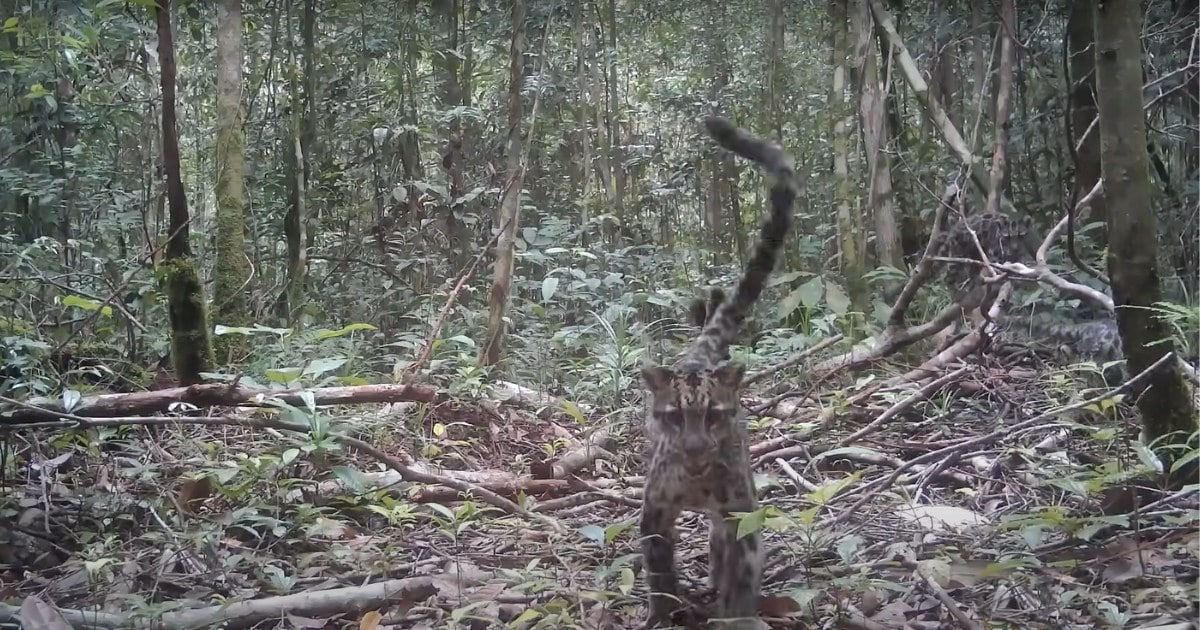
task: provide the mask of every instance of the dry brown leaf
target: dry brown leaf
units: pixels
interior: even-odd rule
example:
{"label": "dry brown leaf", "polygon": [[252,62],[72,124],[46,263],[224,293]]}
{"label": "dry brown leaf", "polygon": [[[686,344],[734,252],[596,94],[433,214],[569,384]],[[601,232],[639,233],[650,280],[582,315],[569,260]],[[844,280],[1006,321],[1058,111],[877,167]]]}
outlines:
{"label": "dry brown leaf", "polygon": [[376,630],[379,626],[383,618],[382,614],[375,609],[364,614],[360,620],[359,625],[359,630]]}

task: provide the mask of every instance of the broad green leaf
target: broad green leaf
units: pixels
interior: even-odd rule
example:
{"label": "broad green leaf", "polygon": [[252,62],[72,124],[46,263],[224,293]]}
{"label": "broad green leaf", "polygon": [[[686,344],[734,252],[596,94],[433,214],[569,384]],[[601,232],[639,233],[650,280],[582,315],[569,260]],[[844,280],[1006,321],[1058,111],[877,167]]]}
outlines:
{"label": "broad green leaf", "polygon": [[554,296],[559,284],[559,278],[555,276],[548,276],[543,280],[541,289],[543,302],[547,302]]}
{"label": "broad green leaf", "polygon": [[313,360],[303,370],[303,375],[318,375],[338,369],[349,360],[345,357],[330,357]]}
{"label": "broad green leaf", "polygon": [[831,311],[838,315],[844,315],[848,310],[850,305],[850,301],[844,289],[837,283],[830,281],[826,281],[825,286],[825,299]]}
{"label": "broad green leaf", "polygon": [[804,298],[805,284],[792,291],[780,301],[777,312],[778,319],[784,320],[792,314],[800,306]]}
{"label": "broad green leaf", "polygon": [[799,287],[801,303],[806,307],[811,309],[817,307],[824,292],[824,285],[820,277],[814,277],[807,281]]}
{"label": "broad green leaf", "polygon": [[339,465],[332,467],[330,471],[342,484],[347,489],[355,493],[361,493],[365,491],[369,485],[367,478],[356,468],[352,466]]}
{"label": "broad green leaf", "polygon": [[766,506],[752,512],[738,514],[738,526],[736,535],[739,540],[750,534],[761,530],[765,521],[766,515]]}
{"label": "broad green leaf", "polygon": [[281,368],[277,369],[269,369],[265,371],[265,375],[270,382],[279,384],[286,385],[294,381],[301,373],[301,368]]}
{"label": "broad green leaf", "polygon": [[519,615],[507,623],[505,627],[512,628],[526,627],[527,624],[541,617],[543,614],[534,608],[527,608]]}
{"label": "broad green leaf", "polygon": [[376,326],[366,323],[352,323],[340,329],[331,331],[327,330],[319,331],[315,336],[315,340],[319,341],[343,336],[352,332],[363,330],[377,330]]}
{"label": "broad green leaf", "polygon": [[102,315],[108,317],[112,317],[112,308],[108,306],[104,306],[99,302],[76,295],[67,295],[62,297],[62,304],[66,306],[79,308],[91,312],[99,310]]}
{"label": "broad green leaf", "polygon": [[846,477],[826,483],[811,492],[804,495],[805,498],[817,505],[825,505],[834,497],[844,489],[856,483],[866,471],[860,470]]}
{"label": "broad green leaf", "polygon": [[464,335],[456,335],[445,340],[448,341],[452,341],[461,344],[470,348],[476,348],[476,342],[471,337]]}

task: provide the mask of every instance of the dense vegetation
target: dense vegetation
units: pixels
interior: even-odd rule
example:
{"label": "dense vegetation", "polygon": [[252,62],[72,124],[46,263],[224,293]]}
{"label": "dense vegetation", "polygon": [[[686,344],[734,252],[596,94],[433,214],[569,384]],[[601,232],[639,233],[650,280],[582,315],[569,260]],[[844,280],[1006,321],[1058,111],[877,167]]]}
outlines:
{"label": "dense vegetation", "polygon": [[[735,356],[758,382],[746,396],[768,506],[754,517],[776,546],[763,614],[899,628],[898,616],[969,627],[1034,627],[1047,606],[1064,606],[1060,627],[1131,627],[1195,610],[1195,486],[1172,480],[1164,493],[1144,493],[1156,465],[1187,472],[1196,449],[1163,447],[1195,431],[1194,372],[1173,363],[1145,377],[1155,384],[1132,405],[1112,403],[1075,367],[1003,360],[972,345],[944,362],[926,362],[953,340],[899,339],[962,297],[935,276],[913,297],[900,290],[919,267],[930,235],[965,214],[996,210],[1030,217],[1041,239],[1072,209],[1072,235],[1051,241],[1043,270],[1076,291],[1030,271],[1007,299],[1007,309],[1067,321],[1113,317],[1112,303],[1149,307],[1117,314],[1132,375],[1173,351],[1194,356],[1200,315],[1200,57],[1195,0],[1143,1],[1133,62],[1104,58],[1130,34],[1092,3],[995,0],[769,2],[265,1],[125,0],[0,2],[0,576],[9,603],[35,593],[61,607],[159,615],[176,602],[281,593],[424,575],[442,561],[457,560],[463,589],[493,578],[494,593],[451,596],[441,581],[385,612],[392,627],[484,627],[495,618],[544,627],[631,627],[638,591],[630,510],[637,506],[639,365],[678,349],[688,302],[707,286],[729,286],[747,256],[766,201],[760,172],[714,147],[697,122],[714,111],[785,146],[802,177],[796,229]],[[892,501],[940,509],[931,519],[991,518],[986,534],[917,533],[907,546],[884,521]],[[1002,594],[1100,535],[1127,573],[1072,555],[1082,568],[1016,604]],[[108,413],[83,413],[92,394],[151,392],[178,396]],[[553,467],[584,442],[607,448],[565,473]],[[1140,70],[1142,117],[1116,81]],[[187,397],[170,388],[202,382],[225,384]],[[341,400],[324,387],[397,384],[396,389],[350,389]],[[376,488],[390,465],[408,485]],[[237,392],[262,394],[257,410],[238,406]],[[1152,452],[1133,439],[1144,426],[1158,442]],[[303,609],[325,619],[353,607]],[[968,612],[949,612],[947,588]]]}

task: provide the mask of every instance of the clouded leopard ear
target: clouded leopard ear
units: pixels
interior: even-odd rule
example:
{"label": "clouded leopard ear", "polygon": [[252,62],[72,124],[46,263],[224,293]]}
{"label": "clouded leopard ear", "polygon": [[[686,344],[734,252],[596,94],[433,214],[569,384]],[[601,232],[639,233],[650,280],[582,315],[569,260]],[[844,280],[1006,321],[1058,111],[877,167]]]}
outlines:
{"label": "clouded leopard ear", "polygon": [[653,391],[664,389],[674,380],[674,373],[670,368],[662,366],[646,366],[641,369],[642,378],[646,385]]}
{"label": "clouded leopard ear", "polygon": [[743,365],[736,363],[727,363],[716,369],[715,376],[718,382],[725,386],[735,388],[740,386],[745,374],[745,369]]}

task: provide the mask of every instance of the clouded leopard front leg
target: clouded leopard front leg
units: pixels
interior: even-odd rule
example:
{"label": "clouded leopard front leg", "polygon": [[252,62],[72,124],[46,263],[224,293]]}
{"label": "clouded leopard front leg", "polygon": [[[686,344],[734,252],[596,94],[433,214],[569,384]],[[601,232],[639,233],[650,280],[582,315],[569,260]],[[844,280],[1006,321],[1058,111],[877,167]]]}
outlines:
{"label": "clouded leopard front leg", "polygon": [[[711,521],[709,556],[710,585],[717,591],[717,619],[711,619],[713,628],[758,628],[763,627],[758,615],[761,586],[762,562],[760,550],[760,534],[756,531],[738,539],[737,535],[738,523],[736,519],[713,517]],[[754,507],[750,504],[740,509],[736,508],[727,511],[722,517],[731,512],[754,511]]]}
{"label": "clouded leopard front leg", "polygon": [[643,504],[640,526],[643,555],[643,565],[649,590],[649,613],[644,628],[653,628],[662,623],[669,623],[672,614],[678,607],[677,577],[674,562],[674,523],[679,511],[676,506],[659,504],[648,497]]}

